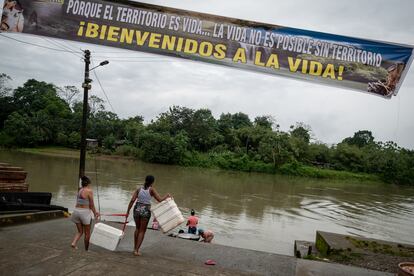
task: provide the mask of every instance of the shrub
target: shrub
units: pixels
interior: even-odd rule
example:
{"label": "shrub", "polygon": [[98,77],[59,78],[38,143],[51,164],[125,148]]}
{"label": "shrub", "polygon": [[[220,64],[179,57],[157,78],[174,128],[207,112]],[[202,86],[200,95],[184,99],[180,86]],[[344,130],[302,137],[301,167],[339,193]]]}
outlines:
{"label": "shrub", "polygon": [[67,145],[72,148],[79,148],[80,144],[80,141],[81,137],[79,133],[74,131],[68,137],[67,141]]}
{"label": "shrub", "polygon": [[13,137],[10,136],[3,131],[1,131],[0,134],[0,147],[11,147],[13,144],[13,139],[14,141]]}
{"label": "shrub", "polygon": [[57,135],[56,140],[57,144],[61,146],[66,146],[68,143],[68,136],[65,134],[61,132],[60,131]]}
{"label": "shrub", "polygon": [[103,144],[104,148],[111,150],[114,148],[114,143],[115,145],[116,140],[113,134],[109,134],[111,135],[105,137],[103,141]]}
{"label": "shrub", "polygon": [[139,157],[139,150],[135,147],[131,145],[122,145],[118,147],[117,147],[115,151],[116,154],[126,156]]}
{"label": "shrub", "polygon": [[141,137],[142,144],[141,148],[142,152],[142,157],[145,161],[157,163],[170,164],[178,164],[182,161],[187,150],[187,142],[188,138],[183,134],[179,134],[174,137],[166,133],[161,133],[147,132]]}

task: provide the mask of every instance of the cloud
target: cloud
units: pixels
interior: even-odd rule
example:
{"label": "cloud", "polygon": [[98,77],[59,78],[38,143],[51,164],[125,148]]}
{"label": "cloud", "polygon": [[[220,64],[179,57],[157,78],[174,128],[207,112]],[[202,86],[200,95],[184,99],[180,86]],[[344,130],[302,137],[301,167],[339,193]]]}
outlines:
{"label": "cloud", "polygon": [[[316,139],[329,143],[335,143],[361,129],[370,129],[378,140],[393,140],[405,147],[414,148],[414,127],[412,103],[414,102],[414,69],[410,70],[398,96],[388,100],[366,94],[304,82],[206,64],[118,49],[57,40],[58,42],[75,49],[91,49],[96,63],[108,58],[110,64],[96,70],[116,113],[123,117],[143,115],[148,122],[173,104],[195,108],[210,108],[216,117],[227,112],[246,112],[252,119],[259,115],[273,115],[284,130],[298,121],[311,125]],[[202,1],[178,0],[157,0],[145,2],[178,8],[317,31],[414,45],[414,21],[412,17],[414,2],[409,0],[385,1],[346,1],[342,2],[323,0],[310,1],[300,0],[287,2],[266,0],[261,1],[211,0]],[[69,53],[55,52],[16,42],[0,36],[0,71],[12,75],[15,85],[20,85],[30,77],[59,85],[81,85],[83,77],[83,65],[80,58]],[[15,38],[56,48],[53,44],[40,37],[17,34]],[[105,98],[95,80],[92,93]]]}

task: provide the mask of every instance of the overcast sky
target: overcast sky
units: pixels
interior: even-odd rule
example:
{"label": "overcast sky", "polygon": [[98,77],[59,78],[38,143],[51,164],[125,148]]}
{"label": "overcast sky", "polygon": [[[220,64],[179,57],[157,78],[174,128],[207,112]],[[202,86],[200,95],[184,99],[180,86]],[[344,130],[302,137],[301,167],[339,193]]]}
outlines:
{"label": "overcast sky", "polygon": [[[288,130],[289,126],[299,121],[311,126],[315,138],[326,143],[336,143],[360,130],[367,129],[372,131],[377,140],[385,141],[392,140],[405,147],[414,149],[414,69],[410,69],[397,97],[389,100],[366,94],[304,82],[206,64],[106,47],[101,47],[72,42],[63,42],[75,49],[90,49],[97,62],[108,58],[110,64],[96,70],[115,112],[122,118],[143,114],[147,122],[174,104],[194,108],[209,108],[217,118],[221,113],[245,112],[252,118],[259,115],[272,115],[283,130]],[[414,45],[414,19],[412,15],[414,0],[350,0],[346,1],[316,0],[312,1],[304,0],[279,1],[269,0],[253,1],[249,0],[156,0],[143,2],[208,13],[310,30]],[[0,36],[0,71],[12,76],[14,86],[20,85],[30,78],[51,82],[59,86],[70,85],[80,86],[83,76],[83,62],[71,53],[55,52],[13,41]],[[41,38],[15,33],[12,37],[56,48],[53,44]],[[105,99],[95,80],[91,93]]]}

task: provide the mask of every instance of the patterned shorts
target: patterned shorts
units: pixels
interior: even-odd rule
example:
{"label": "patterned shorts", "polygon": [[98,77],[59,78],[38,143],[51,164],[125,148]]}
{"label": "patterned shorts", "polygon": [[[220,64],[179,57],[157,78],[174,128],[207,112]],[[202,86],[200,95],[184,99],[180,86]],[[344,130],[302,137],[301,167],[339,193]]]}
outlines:
{"label": "patterned shorts", "polygon": [[134,209],[134,219],[138,219],[139,217],[143,218],[150,219],[151,215],[151,210],[150,212],[151,207],[150,205],[138,204],[137,203]]}

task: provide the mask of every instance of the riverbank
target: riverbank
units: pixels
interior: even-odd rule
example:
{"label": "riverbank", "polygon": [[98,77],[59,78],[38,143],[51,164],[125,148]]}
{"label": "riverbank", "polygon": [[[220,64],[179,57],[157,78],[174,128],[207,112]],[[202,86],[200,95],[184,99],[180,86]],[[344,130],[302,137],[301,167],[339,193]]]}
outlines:
{"label": "riverbank", "polygon": [[360,236],[354,236],[322,231],[316,231],[316,238],[314,242],[310,241],[300,241],[296,240],[294,248],[296,257],[312,260],[320,260],[354,266],[396,274],[400,263],[411,263],[414,257],[414,244],[399,243],[387,240],[374,239]]}
{"label": "riverbank", "polygon": [[[199,161],[188,162],[187,164],[183,164],[184,167],[195,167],[213,169],[219,169],[233,171],[254,172],[272,174],[278,174],[290,176],[295,176],[322,179],[353,180],[369,182],[383,182],[381,178],[376,175],[343,171],[307,166],[295,163],[283,165],[277,170],[268,164],[251,164],[243,169],[243,166],[224,166],[217,165],[221,160],[210,162],[206,156],[202,157],[201,155],[196,159]],[[28,153],[62,157],[79,158],[79,151],[74,149],[59,147],[38,147],[36,148],[26,148],[16,149],[19,151]],[[137,160],[137,157],[115,154],[99,154],[87,153],[87,158],[95,158],[101,160]],[[242,169],[237,169],[239,167]]]}
{"label": "riverbank", "polygon": [[[70,243],[76,229],[68,218],[22,225],[0,228],[0,241],[2,245],[0,249],[0,275],[102,275],[103,273],[113,275],[281,275],[285,276],[302,275],[344,275],[379,276],[391,274],[344,265],[297,259],[293,257],[213,244],[207,244],[167,237],[158,231],[148,231],[142,247],[142,257],[135,257],[131,254],[134,228],[128,227],[124,237],[119,246],[117,252],[111,252],[92,245],[89,252],[84,252],[81,242],[78,250],[71,249]],[[217,262],[217,266],[207,266],[203,263],[208,259],[212,259]]]}

